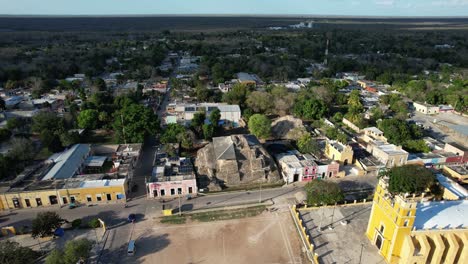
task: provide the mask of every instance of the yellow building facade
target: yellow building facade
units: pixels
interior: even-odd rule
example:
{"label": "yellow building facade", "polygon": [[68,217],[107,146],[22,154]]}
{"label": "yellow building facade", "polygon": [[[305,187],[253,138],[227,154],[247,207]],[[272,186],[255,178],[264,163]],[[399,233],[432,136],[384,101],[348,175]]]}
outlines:
{"label": "yellow building facade", "polygon": [[344,145],[336,141],[327,141],[325,149],[325,155],[329,158],[333,160],[339,161],[341,163],[345,165],[352,164],[353,162],[353,157],[354,153],[352,147],[348,145]]}
{"label": "yellow building facade", "polygon": [[[428,197],[412,195],[403,196],[399,195],[392,196],[387,190],[388,186],[386,180],[382,179],[377,186],[366,234],[367,238],[378,248],[379,252],[388,263],[468,263],[459,261],[466,259],[468,244],[468,227],[465,223],[468,219],[462,219],[454,220],[452,225],[441,224],[449,219],[443,219],[445,213],[447,218],[454,214],[459,218],[463,218],[467,215],[468,200],[456,201],[441,201],[427,202]],[[441,258],[444,262],[438,262]]]}
{"label": "yellow building facade", "polygon": [[128,191],[126,179],[117,179],[115,180],[99,180],[83,181],[67,182],[58,189],[38,190],[22,190],[17,192],[13,191],[4,192],[0,197],[0,209],[5,210],[12,209],[29,208],[53,206],[65,206],[74,203],[77,205],[95,203],[125,203]]}

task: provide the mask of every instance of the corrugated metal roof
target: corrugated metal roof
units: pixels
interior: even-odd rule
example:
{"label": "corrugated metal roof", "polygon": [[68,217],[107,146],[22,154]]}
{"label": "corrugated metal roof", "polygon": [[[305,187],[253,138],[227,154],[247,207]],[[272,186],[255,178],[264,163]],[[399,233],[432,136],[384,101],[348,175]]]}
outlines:
{"label": "corrugated metal roof", "polygon": [[55,164],[49,172],[44,176],[42,180],[57,179],[65,179],[73,177],[84,161],[84,160],[90,151],[90,144],[76,144],[69,149],[63,152],[59,156],[55,155],[51,156],[51,158]]}

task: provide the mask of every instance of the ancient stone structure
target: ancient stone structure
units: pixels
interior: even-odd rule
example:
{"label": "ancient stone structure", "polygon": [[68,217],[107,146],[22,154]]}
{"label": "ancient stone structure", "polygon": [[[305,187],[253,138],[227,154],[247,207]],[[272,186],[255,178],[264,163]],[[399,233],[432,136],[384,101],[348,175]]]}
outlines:
{"label": "ancient stone structure", "polygon": [[199,177],[207,177],[211,183],[216,182],[221,185],[232,186],[265,182],[272,183],[280,181],[279,172],[273,159],[261,145],[255,136],[251,135],[233,135],[225,137],[217,137],[213,138],[213,142],[198,151],[195,166],[197,169]]}

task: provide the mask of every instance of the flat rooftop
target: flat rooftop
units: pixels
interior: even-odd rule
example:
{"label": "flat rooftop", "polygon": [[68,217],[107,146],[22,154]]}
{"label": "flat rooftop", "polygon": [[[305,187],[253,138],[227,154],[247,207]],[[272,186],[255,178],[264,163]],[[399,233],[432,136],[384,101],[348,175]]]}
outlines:
{"label": "flat rooftop", "polygon": [[442,201],[418,203],[414,225],[415,228],[420,230],[423,229],[453,229],[468,228],[468,200],[459,200],[455,201]]}
{"label": "flat rooftop", "polygon": [[437,179],[442,186],[451,192],[455,195],[460,199],[464,199],[468,198],[468,191],[463,187],[459,184],[445,176],[441,174],[436,174]]}

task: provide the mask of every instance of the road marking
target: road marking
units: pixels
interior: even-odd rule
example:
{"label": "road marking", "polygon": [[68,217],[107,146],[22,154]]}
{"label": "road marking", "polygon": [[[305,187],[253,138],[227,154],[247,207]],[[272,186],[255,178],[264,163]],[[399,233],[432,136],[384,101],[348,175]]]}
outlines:
{"label": "road marking", "polygon": [[295,263],[295,261],[293,255],[293,251],[290,244],[289,240],[286,234],[284,233],[286,232],[283,228],[282,222],[280,217],[279,217],[278,213],[275,213],[276,218],[279,219],[278,222],[278,223],[280,227],[281,234],[283,238],[283,240],[285,244],[287,251],[288,254],[290,259],[290,263]]}

